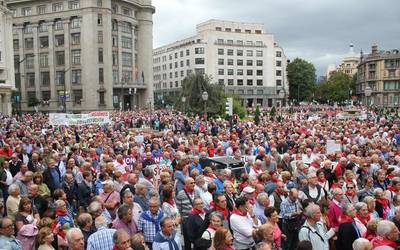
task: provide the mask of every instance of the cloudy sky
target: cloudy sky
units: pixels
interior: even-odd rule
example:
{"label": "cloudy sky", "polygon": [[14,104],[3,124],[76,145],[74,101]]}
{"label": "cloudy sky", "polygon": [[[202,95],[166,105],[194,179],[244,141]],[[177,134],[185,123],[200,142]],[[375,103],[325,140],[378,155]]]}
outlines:
{"label": "cloudy sky", "polygon": [[377,43],[380,49],[400,48],[400,0],[262,0],[153,0],[153,5],[157,8],[154,17],[154,48],[158,47],[195,34],[195,24],[211,19],[220,19],[233,21],[254,22],[264,23],[267,32],[274,34],[276,40],[284,49],[287,56],[291,59],[298,57],[305,59],[313,63],[317,70],[317,75],[324,75],[327,65],[331,63],[339,63],[341,59],[348,51],[349,42],[354,42],[356,52],[360,51],[369,52],[372,44]]}

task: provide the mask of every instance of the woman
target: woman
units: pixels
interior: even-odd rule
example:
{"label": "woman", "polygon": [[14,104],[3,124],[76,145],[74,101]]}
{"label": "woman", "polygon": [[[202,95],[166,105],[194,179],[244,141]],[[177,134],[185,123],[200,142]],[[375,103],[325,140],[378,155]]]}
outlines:
{"label": "woman", "polygon": [[115,219],[117,210],[120,202],[120,197],[119,193],[114,190],[114,185],[113,181],[109,180],[106,180],[103,187],[103,192],[101,192],[99,196],[104,204],[105,207],[109,212],[113,220],[114,219]]}
{"label": "woman", "polygon": [[259,241],[258,246],[267,245],[272,250],[279,250],[280,248],[276,246],[273,235],[274,228],[273,227],[271,224],[264,224],[260,226],[256,232],[257,238],[260,242]]}
{"label": "woman", "polygon": [[327,194],[329,191],[329,183],[325,176],[324,170],[322,169],[318,169],[317,172],[318,183],[325,191]]}
{"label": "woman", "polygon": [[137,250],[149,250],[149,249],[146,244],[144,238],[143,234],[138,233],[134,235],[133,235],[131,239],[131,245],[132,249]]}
{"label": "woman", "polygon": [[38,172],[35,172],[33,176],[33,180],[34,184],[38,185],[39,189],[39,195],[46,198],[46,197],[50,197],[51,193],[49,188],[48,187],[44,182],[43,184],[43,178],[42,173]]}
{"label": "woman", "polygon": [[218,228],[216,232],[214,238],[213,247],[214,245],[215,250],[233,250],[232,243],[233,245],[233,238],[229,230],[225,228]]}
{"label": "woman", "polygon": [[367,230],[367,225],[371,218],[371,216],[368,210],[368,207],[366,203],[362,202],[359,202],[355,204],[356,213],[356,217],[354,219],[357,226],[360,232],[361,236],[361,237],[365,237]]}
{"label": "woman", "polygon": [[359,191],[358,194],[357,194],[360,201],[364,199],[365,197],[369,196],[373,196],[374,192],[374,188],[373,187],[374,181],[372,177],[370,176],[366,178],[363,184],[364,184],[364,188]]}
{"label": "woman", "polygon": [[35,245],[35,239],[38,232],[37,224],[39,223],[40,219],[39,215],[36,210],[34,210],[30,199],[26,197],[22,197],[19,206],[19,211],[15,218],[15,223],[17,235],[17,239],[21,241],[21,245],[23,246],[23,249],[33,249]]}
{"label": "woman", "polygon": [[[178,211],[177,207],[174,201],[175,195],[173,184],[166,184],[168,185],[164,186],[163,193],[163,198],[162,209],[164,213],[164,216],[171,218],[175,223],[175,231],[177,232],[179,239],[182,239],[181,235],[181,228],[180,226],[181,222],[181,218]],[[183,242],[182,240],[180,241]]]}
{"label": "woman", "polygon": [[376,199],[376,204],[375,209],[379,216],[379,218],[386,219],[388,214],[390,210],[390,204],[389,200],[385,197],[383,189],[379,188],[376,188],[374,191],[375,201]]}
{"label": "woman", "polygon": [[267,224],[271,225],[273,228],[273,236],[274,244],[279,248],[281,248],[282,244],[281,239],[286,239],[286,236],[283,234],[282,233],[278,225],[279,220],[279,216],[277,210],[273,207],[270,207],[266,208],[264,213],[267,218]]}
{"label": "woman", "polygon": [[210,222],[208,227],[203,233],[201,237],[202,239],[209,240],[213,240],[215,235],[215,233],[218,229],[222,227],[223,225],[224,218],[222,214],[218,212],[212,212],[210,215]]}
{"label": "woman", "polygon": [[6,203],[6,209],[8,217],[14,221],[15,219],[16,214],[18,213],[18,209],[21,198],[20,195],[20,190],[19,186],[15,184],[11,184],[8,189],[9,196],[8,197]]}
{"label": "woman", "polygon": [[367,230],[365,238],[368,240],[372,241],[377,235],[377,226],[378,222],[382,219],[378,218],[373,218],[368,222],[367,226]]}
{"label": "woman", "polygon": [[187,169],[188,169],[187,160],[182,160],[176,165],[175,169],[174,178],[175,182],[176,190],[177,193],[182,190],[183,190],[187,176],[184,174]]}
{"label": "woman", "polygon": [[379,218],[379,215],[375,209],[376,205],[376,202],[374,197],[370,196],[366,196],[363,200],[363,202],[367,204],[368,210],[371,215],[372,218]]}
{"label": "woman", "polygon": [[352,250],[352,243],[357,239],[361,237],[361,234],[354,220],[354,218],[356,215],[356,211],[353,205],[352,204],[348,204],[343,208],[343,212],[339,220],[339,229],[337,233],[336,249],[345,250]]}
{"label": "woman", "polygon": [[38,243],[40,244],[38,250],[55,250],[55,249],[52,245],[53,240],[54,242],[54,235],[49,227],[44,227],[40,229],[37,239],[38,239]]}
{"label": "woman", "polygon": [[353,183],[351,182],[346,184],[346,191],[344,196],[344,200],[346,203],[350,203],[354,205],[354,204],[358,202],[358,199],[356,191],[356,185]]}

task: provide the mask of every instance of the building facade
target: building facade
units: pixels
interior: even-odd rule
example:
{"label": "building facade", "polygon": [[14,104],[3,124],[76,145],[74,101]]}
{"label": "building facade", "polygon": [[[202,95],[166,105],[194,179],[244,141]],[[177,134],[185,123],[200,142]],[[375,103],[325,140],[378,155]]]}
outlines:
{"label": "building facade", "polygon": [[331,75],[337,72],[342,72],[352,77],[357,73],[357,67],[360,61],[360,55],[354,52],[354,47],[353,43],[350,43],[348,52],[344,57],[340,65],[336,66],[336,64],[329,64],[327,68],[326,74],[326,78],[329,79]]}
{"label": "building facade", "polygon": [[12,91],[15,87],[14,73],[14,69],[13,67],[14,63],[12,51],[12,37],[9,35],[12,34],[12,15],[10,11],[5,7],[5,2],[0,0],[0,113],[7,115],[11,115],[12,111],[11,102],[11,95]]}
{"label": "building facade", "polygon": [[359,97],[362,103],[368,105],[374,105],[382,107],[399,107],[400,101],[400,54],[398,49],[389,50],[389,51],[378,50],[378,46],[374,45],[370,54],[362,54],[358,68],[357,74],[356,93]]}
{"label": "building facade", "polygon": [[165,95],[173,95],[179,93],[184,78],[192,73],[210,75],[214,83],[224,84],[226,92],[239,95],[243,100],[243,104],[247,107],[254,107],[258,105],[265,107],[284,105],[285,100],[289,95],[289,88],[286,73],[287,59],[282,48],[277,45],[272,34],[266,33],[263,24],[212,20],[197,25],[196,29],[197,33],[195,36],[155,49],[153,53],[153,63],[155,94],[156,98],[161,98]]}
{"label": "building facade", "polygon": [[132,109],[149,105],[153,102],[152,63],[151,59],[152,51],[152,17],[155,11],[150,0],[61,0],[57,1],[35,0],[6,0],[7,5],[13,14],[13,41],[15,68],[15,80],[20,102],[15,104],[23,111],[32,111],[34,103],[40,111],[56,111],[79,112],[97,110]]}

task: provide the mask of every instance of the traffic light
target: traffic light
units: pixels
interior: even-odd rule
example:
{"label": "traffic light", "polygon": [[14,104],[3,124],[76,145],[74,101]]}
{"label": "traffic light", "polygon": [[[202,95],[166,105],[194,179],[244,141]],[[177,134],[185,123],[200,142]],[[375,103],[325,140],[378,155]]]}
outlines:
{"label": "traffic light", "polygon": [[226,106],[226,111],[225,113],[230,116],[234,115],[233,114],[233,99],[232,97],[228,97],[226,103],[225,108]]}

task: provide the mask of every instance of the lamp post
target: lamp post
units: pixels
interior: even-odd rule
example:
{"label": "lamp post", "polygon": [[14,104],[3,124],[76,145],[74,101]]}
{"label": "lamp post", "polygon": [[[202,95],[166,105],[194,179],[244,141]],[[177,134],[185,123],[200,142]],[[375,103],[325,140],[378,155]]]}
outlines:
{"label": "lamp post", "polygon": [[123,94],[124,90],[124,81],[126,81],[126,78],[124,74],[121,78],[121,88],[120,95],[119,99],[120,111],[123,111],[124,109],[123,97],[124,93]]}
{"label": "lamp post", "polygon": [[202,99],[204,103],[204,107],[205,117],[207,120],[207,108],[208,92],[206,91],[205,90],[202,94]]}
{"label": "lamp post", "polygon": [[364,95],[365,93],[366,101],[366,105],[369,105],[370,104],[369,99],[371,97],[372,91],[371,87],[367,85],[365,88]]}
{"label": "lamp post", "polygon": [[66,83],[65,78],[66,72],[67,72],[72,68],[70,67],[68,68],[65,70],[64,69],[63,78],[64,78],[63,81],[63,113],[66,113],[67,112],[66,101],[67,101],[66,98],[67,98],[66,95]]}
{"label": "lamp post", "polygon": [[186,108],[185,104],[186,100],[186,97],[184,96],[182,96],[181,100],[183,104],[183,112],[185,113]]}

